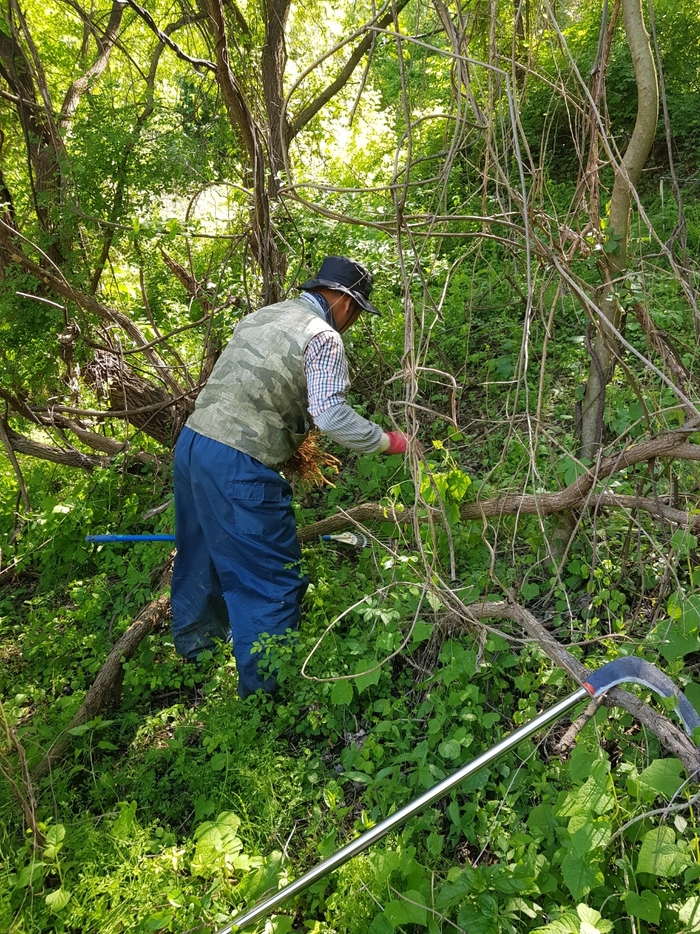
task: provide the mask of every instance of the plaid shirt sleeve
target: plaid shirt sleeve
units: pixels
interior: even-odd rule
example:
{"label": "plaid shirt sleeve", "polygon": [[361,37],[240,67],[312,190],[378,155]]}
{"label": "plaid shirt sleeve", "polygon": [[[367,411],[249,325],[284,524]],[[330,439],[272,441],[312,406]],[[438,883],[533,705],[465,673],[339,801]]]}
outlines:
{"label": "plaid shirt sleeve", "polygon": [[309,412],[313,418],[331,408],[345,402],[345,398],[350,386],[349,372],[343,344],[338,332],[324,331],[310,340],[304,353],[303,359],[308,391]]}

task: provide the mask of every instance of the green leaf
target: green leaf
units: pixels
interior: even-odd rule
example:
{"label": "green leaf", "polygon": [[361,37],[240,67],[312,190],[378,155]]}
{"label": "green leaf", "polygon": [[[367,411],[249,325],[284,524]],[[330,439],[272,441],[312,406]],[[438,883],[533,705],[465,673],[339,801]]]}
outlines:
{"label": "green leaf", "polygon": [[393,872],[399,867],[401,860],[401,854],[394,850],[389,849],[384,851],[379,850],[371,854],[369,858],[372,865],[376,881],[381,884],[387,881]]}
{"label": "green leaf", "polygon": [[540,589],[537,583],[532,582],[528,583],[523,583],[521,587],[521,592],[525,601],[529,601],[538,597],[540,593]]}
{"label": "green leaf", "polygon": [[375,916],[368,929],[368,934],[393,934],[394,929],[385,916],[384,912],[381,912]]}
{"label": "green leaf", "polygon": [[226,811],[218,815],[215,821],[207,821],[201,824],[195,832],[194,837],[197,842],[194,855],[192,859],[191,870],[194,875],[209,876],[233,863],[234,859],[242,852],[242,844],[237,835],[237,831],[240,825],[240,820],[234,812]]}
{"label": "green leaf", "polygon": [[[697,631],[700,627],[700,596],[695,594],[688,597],[683,604],[683,617],[684,621],[688,627]],[[697,538],[694,543],[697,544]]]}
{"label": "green leaf", "polygon": [[45,865],[43,861],[34,861],[20,869],[15,884],[15,888],[25,888],[35,883],[41,879],[42,875],[42,867]]}
{"label": "green leaf", "polygon": [[[377,665],[377,659],[373,658],[367,658],[359,660],[356,669],[357,676],[354,680],[359,695],[368,687],[379,683],[381,675],[381,669]],[[369,670],[376,668],[376,670],[371,671]],[[369,672],[363,675],[362,672]]]}
{"label": "green leaf", "polygon": [[693,896],[686,901],[679,911],[679,919],[683,922],[685,931],[690,932],[700,932],[700,896]]}
{"label": "green leaf", "polygon": [[650,873],[664,878],[679,874],[692,863],[687,852],[676,843],[675,833],[670,827],[662,826],[645,834],[639,854],[637,864],[637,871]]}
{"label": "green leaf", "polygon": [[126,839],[136,824],[135,817],[137,806],[136,800],[129,803],[125,802],[119,802],[120,813],[113,823],[111,829],[111,834],[118,839]]}
{"label": "green leaf", "polygon": [[687,530],[678,529],[672,536],[669,543],[681,556],[687,555],[690,550],[697,547],[697,538]]}
{"label": "green leaf", "polygon": [[492,877],[491,885],[495,891],[508,895],[514,895],[524,892],[531,887],[533,881],[532,874],[527,868],[522,865],[509,866],[503,864],[499,864],[493,867],[494,874]]}
{"label": "green leaf", "polygon": [[195,801],[195,821],[198,822],[205,817],[209,817],[216,810],[216,805],[214,801],[207,798],[204,794],[200,794]]}
{"label": "green leaf", "polygon": [[651,891],[645,890],[638,894],[633,892],[628,893],[625,899],[625,908],[629,914],[656,925],[660,919],[661,905],[659,898]]}
{"label": "green leaf", "polygon": [[62,849],[66,831],[64,825],[60,824],[56,824],[49,827],[46,833],[45,840],[45,845],[43,854],[46,858],[51,860],[56,859],[58,852]]}
{"label": "green leaf", "polygon": [[642,791],[646,790],[651,796],[648,800],[652,800],[659,794],[671,800],[684,782],[681,772],[685,769],[679,759],[672,758],[668,759],[654,760],[638,777],[637,781]]}
{"label": "green leaf", "polygon": [[531,934],[579,934],[580,930],[580,919],[577,913],[573,911],[567,911],[558,918],[544,926],[535,929]]}
{"label": "green leaf", "polygon": [[267,892],[277,891],[281,883],[287,878],[282,865],[284,856],[278,851],[273,851],[269,856],[263,859],[261,864],[255,870],[250,872],[243,878],[236,891],[245,898],[249,904],[255,901]]}
{"label": "green leaf", "polygon": [[460,470],[451,470],[447,476],[447,484],[449,493],[454,502],[458,503],[462,500],[471,484],[471,478]]}
{"label": "green leaf", "polygon": [[147,919],[144,923],[145,930],[150,931],[164,931],[172,922],[176,912],[169,908],[167,909],[158,911]]}
{"label": "green leaf", "polygon": [[447,759],[456,759],[460,754],[461,750],[461,746],[459,742],[453,739],[449,739],[441,743],[438,748],[438,751],[441,757]]}
{"label": "green leaf", "polygon": [[424,927],[427,926],[427,911],[425,905],[425,900],[421,893],[415,890],[407,890],[403,895],[402,903],[406,910],[408,923],[420,925]]}
{"label": "green leaf", "polygon": [[437,856],[442,853],[444,844],[444,835],[431,832],[426,841],[426,847],[431,854]]}
{"label": "green leaf", "polygon": [[483,769],[467,778],[460,786],[460,789],[463,794],[470,794],[479,789],[484,787],[488,783],[490,776],[490,769]]}
{"label": "green leaf", "polygon": [[665,620],[658,624],[650,637],[650,641],[658,645],[659,653],[669,662],[681,659],[700,648],[700,639],[698,635],[697,627],[689,627],[684,617],[676,620]]}
{"label": "green leaf", "polygon": [[693,682],[685,686],[684,691],[687,698],[691,703],[698,713],[700,710],[700,684]]}
{"label": "green leaf", "polygon": [[357,783],[368,784],[372,782],[372,778],[367,774],[363,772],[349,770],[345,772],[340,773],[340,778],[345,778]]}
{"label": "green leaf", "polygon": [[438,892],[435,902],[435,907],[439,910],[451,907],[459,903],[464,897],[472,892],[474,888],[475,874],[474,870],[470,869],[465,869],[454,879],[444,884]]}
{"label": "green leaf", "polygon": [[562,860],[561,869],[564,880],[573,897],[577,900],[581,899],[593,889],[604,883],[604,877],[597,863],[588,857],[581,857],[571,849]]}
{"label": "green leaf", "polygon": [[293,918],[286,915],[280,915],[269,921],[266,930],[271,934],[290,934],[294,929],[294,922]]}
{"label": "green leaf", "polygon": [[92,722],[81,724],[67,731],[69,735],[77,737],[83,735],[89,731],[94,728],[95,724],[93,720]]}
{"label": "green leaf", "polygon": [[671,596],[668,602],[667,609],[669,619],[662,620],[655,628],[648,638],[650,643],[659,647],[659,651],[667,661],[673,661],[699,649],[700,645],[699,631],[700,625],[700,598],[697,594],[686,598],[676,593]]}
{"label": "green leaf", "polygon": [[384,914],[387,920],[393,929],[408,922],[408,912],[405,903],[396,899],[394,899],[387,903],[384,909]]}
{"label": "green leaf", "polygon": [[226,768],[228,760],[228,754],[224,752],[213,755],[210,761],[210,766],[213,771],[221,771]]}
{"label": "green leaf", "polygon": [[573,848],[578,855],[582,857],[591,851],[606,846],[611,836],[611,829],[610,824],[606,821],[599,821],[587,820],[585,824],[573,832],[571,838]]}
{"label": "green leaf", "polygon": [[[594,767],[592,775],[576,790],[567,794],[563,803],[558,807],[557,816],[570,817],[582,813],[603,814],[614,806],[614,798],[609,789],[609,777],[607,772],[598,767]],[[602,762],[596,765],[605,766]]]}
{"label": "green leaf", "polygon": [[412,633],[411,646],[419,644],[427,640],[433,632],[433,624],[418,620],[415,625]]}
{"label": "green leaf", "polygon": [[584,904],[579,904],[576,909],[581,922],[580,934],[607,934],[613,927],[612,922],[603,919],[599,911]]}
{"label": "green leaf", "polygon": [[527,826],[531,833],[537,837],[545,838],[553,835],[554,829],[559,825],[554,815],[554,810],[552,806],[542,804],[534,807],[527,818]]}
{"label": "green leaf", "polygon": [[58,912],[65,908],[71,897],[71,893],[62,887],[61,887],[46,895],[45,899],[46,903],[54,912]]}
{"label": "green leaf", "polygon": [[498,903],[491,895],[485,893],[478,895],[475,903],[468,900],[461,908],[457,917],[457,924],[470,934],[502,934],[503,929],[500,921]]}
{"label": "green leaf", "polygon": [[348,705],[352,702],[353,692],[352,685],[349,680],[340,680],[334,682],[331,692],[331,703],[335,706]]}
{"label": "green leaf", "polygon": [[94,719],[79,725],[67,731],[70,735],[78,737],[93,729],[103,729],[111,725],[115,721],[111,720],[103,720],[101,716],[99,716]]}
{"label": "green leaf", "polygon": [[569,763],[569,773],[572,779],[576,783],[584,782],[590,775],[592,767],[596,762],[601,761],[600,752],[597,750],[593,751],[589,750],[583,745],[576,745],[572,751]]}

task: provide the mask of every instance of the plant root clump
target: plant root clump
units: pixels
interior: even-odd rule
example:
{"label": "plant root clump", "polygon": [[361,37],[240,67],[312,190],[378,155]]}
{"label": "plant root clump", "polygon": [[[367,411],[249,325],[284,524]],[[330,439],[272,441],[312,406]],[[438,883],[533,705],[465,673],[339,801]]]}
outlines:
{"label": "plant root clump", "polygon": [[316,486],[326,485],[335,488],[330,479],[323,473],[322,468],[328,468],[336,474],[341,464],[340,460],[323,449],[319,444],[320,436],[319,432],[311,432],[305,439],[295,454],[284,463],[281,469],[287,479],[295,486],[306,489]]}

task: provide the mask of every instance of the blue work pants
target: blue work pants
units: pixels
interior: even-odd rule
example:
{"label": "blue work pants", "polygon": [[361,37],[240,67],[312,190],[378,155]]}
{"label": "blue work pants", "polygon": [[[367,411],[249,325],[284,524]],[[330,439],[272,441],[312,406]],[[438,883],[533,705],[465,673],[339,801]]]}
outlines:
{"label": "blue work pants", "polygon": [[275,688],[274,678],[262,678],[258,672],[259,653],[251,650],[262,634],[279,635],[297,628],[301,614],[301,601],[309,581],[300,571],[301,553],[291,501],[292,489],[281,475],[248,455],[184,427],[177,442],[174,459],[176,554],[171,591],[174,643],[179,654],[194,660],[201,651],[213,647],[213,638],[226,639],[230,628],[239,680],[238,689],[242,698],[260,688],[269,691]]}

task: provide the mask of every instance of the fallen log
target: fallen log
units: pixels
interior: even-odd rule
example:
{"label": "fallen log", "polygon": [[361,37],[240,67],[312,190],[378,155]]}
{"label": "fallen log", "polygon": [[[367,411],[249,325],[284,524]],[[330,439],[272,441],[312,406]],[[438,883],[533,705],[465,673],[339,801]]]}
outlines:
{"label": "fallen log", "polygon": [[[74,738],[70,731],[93,719],[105,711],[115,709],[119,703],[124,674],[123,663],[133,657],[140,643],[156,626],[170,615],[170,600],[168,594],[162,594],[144,608],[115,643],[87,693],[81,706],[67,727],[59,736],[32,772],[32,781],[36,782],[48,774],[54,764],[65,756]],[[159,590],[169,586],[172,576],[172,559],[169,560],[159,583]]]}
{"label": "fallen log", "polygon": [[[513,494],[461,504],[459,517],[464,521],[510,516],[533,515],[546,516],[569,510],[596,509],[603,507],[624,508],[645,511],[657,517],[693,531],[700,531],[700,516],[676,508],[664,502],[663,498],[641,497],[594,491],[595,485],[613,474],[630,466],[659,458],[668,458],[700,461],[700,445],[687,442],[687,435],[699,430],[698,424],[691,424],[686,427],[640,443],[614,456],[603,458],[563,490],[551,493]],[[313,542],[321,535],[333,533],[349,526],[381,522],[411,523],[414,517],[413,510],[386,506],[376,503],[366,503],[304,527],[298,532],[301,543]]]}
{"label": "fallen log", "polygon": [[[615,686],[604,695],[603,702],[607,707],[619,707],[630,713],[635,719],[654,733],[669,752],[680,760],[692,778],[700,773],[700,750],[686,734],[667,717],[627,690]],[[535,640],[549,658],[571,676],[580,685],[587,680],[589,672],[527,609],[511,600],[491,603],[478,603],[466,605],[466,620],[471,623],[475,619],[494,618],[509,619],[519,624],[529,637]]]}

